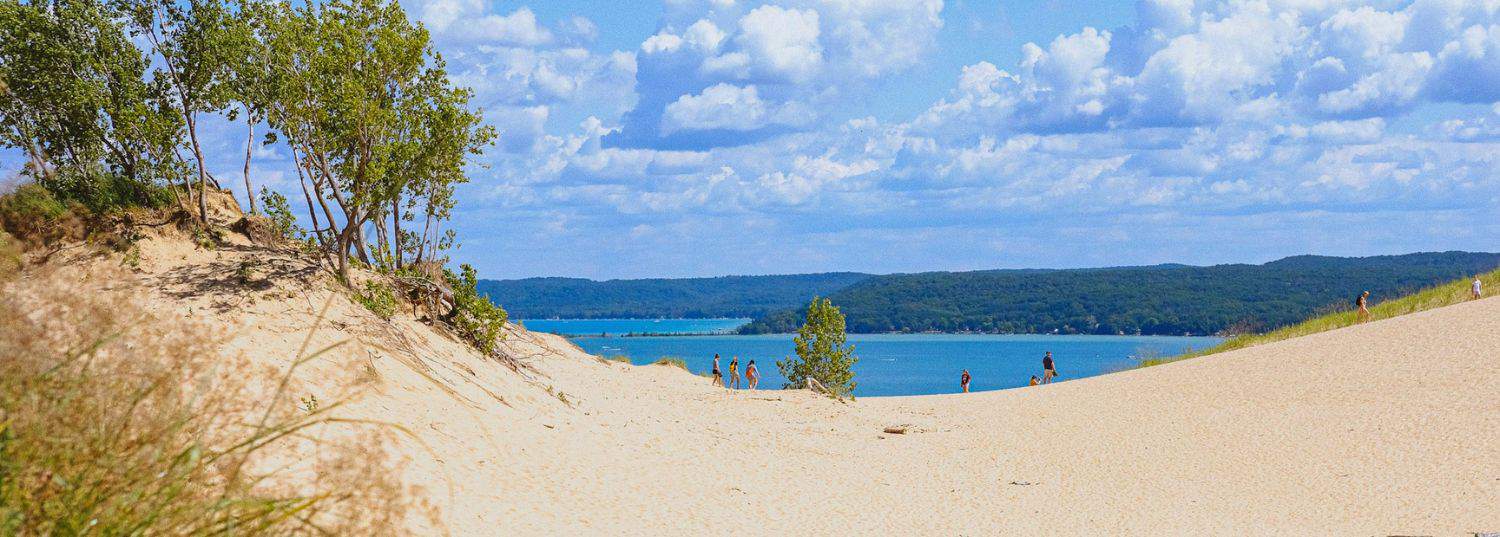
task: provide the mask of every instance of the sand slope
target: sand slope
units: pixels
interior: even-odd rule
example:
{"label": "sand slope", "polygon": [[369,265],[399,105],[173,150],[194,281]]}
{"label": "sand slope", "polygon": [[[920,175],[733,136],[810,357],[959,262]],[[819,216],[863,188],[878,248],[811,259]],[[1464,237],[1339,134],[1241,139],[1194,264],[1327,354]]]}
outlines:
{"label": "sand slope", "polygon": [[[800,391],[727,392],[676,368],[605,363],[552,336],[513,331],[506,350],[535,369],[514,371],[405,316],[385,323],[346,299],[296,255],[264,251],[242,241],[212,252],[164,238],[141,242],[141,268],[128,282],[92,277],[88,263],[118,263],[111,259],[71,259],[82,289],[130,285],[147,293],[150,307],[222,326],[226,354],[241,354],[268,368],[289,365],[318,308],[332,296],[330,316],[314,336],[314,347],[350,341],[299,373],[295,396],[317,395],[325,401],[361,389],[346,415],[398,423],[421,438],[399,441],[400,471],[442,513],[436,526],[414,521],[413,533],[470,535],[591,534],[1042,534],[1075,535],[1249,534],[1447,535],[1500,530],[1500,299],[1490,299],[1176,364],[1033,388],[963,395],[863,399],[846,405]],[[247,286],[225,276],[253,257],[269,276]],[[883,434],[882,427],[910,423],[909,435]]]}

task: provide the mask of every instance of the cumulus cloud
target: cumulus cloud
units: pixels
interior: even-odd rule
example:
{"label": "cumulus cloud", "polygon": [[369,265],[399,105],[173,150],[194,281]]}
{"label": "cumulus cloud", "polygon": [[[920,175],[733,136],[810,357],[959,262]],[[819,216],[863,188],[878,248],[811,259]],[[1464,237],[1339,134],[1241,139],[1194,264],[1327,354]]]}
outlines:
{"label": "cumulus cloud", "polygon": [[767,103],[760,98],[755,85],[739,87],[725,83],[720,83],[705,89],[701,94],[683,96],[666,107],[663,119],[663,128],[668,134],[680,130],[704,130],[723,129],[745,131],[757,129],[772,123],[791,125],[801,122],[803,109],[795,103],[787,103],[777,106]]}
{"label": "cumulus cloud", "polygon": [[815,73],[822,61],[822,50],[818,40],[819,34],[819,17],[816,11],[809,9],[786,9],[771,4],[755,8],[739,20],[740,30],[736,38],[737,43],[752,58],[753,64],[763,76],[795,82],[806,81]]}
{"label": "cumulus cloud", "polygon": [[419,18],[439,37],[453,40],[527,46],[543,45],[554,41],[554,33],[540,25],[535,15],[529,8],[523,7],[509,14],[485,13],[485,5],[477,0],[431,0],[422,5]]}
{"label": "cumulus cloud", "polygon": [[940,0],[801,0],[789,3],[687,1],[669,3],[660,29],[640,44],[640,96],[633,111],[622,120],[621,132],[608,140],[609,144],[632,147],[702,148],[755,142],[770,135],[755,128],[736,128],[712,137],[685,136],[684,124],[666,116],[670,105],[680,114],[689,103],[701,102],[701,91],[719,84],[757,87],[757,99],[770,111],[792,108],[811,117],[795,123],[770,120],[735,123],[736,127],[750,124],[784,130],[805,128],[828,104],[860,94],[873,79],[914,66],[931,50],[942,24]]}

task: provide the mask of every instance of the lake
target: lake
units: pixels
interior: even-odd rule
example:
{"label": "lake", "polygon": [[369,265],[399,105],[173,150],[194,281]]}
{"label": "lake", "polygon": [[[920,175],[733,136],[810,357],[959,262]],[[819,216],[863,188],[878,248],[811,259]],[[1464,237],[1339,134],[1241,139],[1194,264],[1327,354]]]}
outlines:
{"label": "lake", "polygon": [[[1141,357],[1168,356],[1215,345],[1223,339],[1215,337],[948,334],[853,334],[848,337],[859,359],[854,367],[857,396],[917,395],[958,392],[961,370],[970,370],[972,392],[1027,386],[1030,375],[1040,375],[1042,355],[1051,350],[1062,382],[1135,367]],[[586,336],[571,339],[589,353],[605,356],[624,355],[634,364],[648,364],[667,356],[683,358],[694,374],[711,371],[713,353],[719,353],[726,373],[730,357],[740,356],[741,370],[753,358],[762,372],[761,388],[776,389],[785,381],[778,373],[775,362],[793,353],[793,334],[739,335],[722,333],[713,335],[677,335],[644,337]],[[586,334],[664,332],[638,329],[642,322],[657,326],[690,327],[721,326],[735,320],[676,319],[660,323],[648,320],[584,321],[522,321],[529,329],[568,334],[576,327],[587,326]],[[713,321],[702,325],[684,321]]]}
{"label": "lake", "polygon": [[726,319],[562,319],[534,319],[521,321],[529,330],[570,336],[579,335],[672,334],[718,334],[729,333],[752,320],[747,318],[730,318]]}

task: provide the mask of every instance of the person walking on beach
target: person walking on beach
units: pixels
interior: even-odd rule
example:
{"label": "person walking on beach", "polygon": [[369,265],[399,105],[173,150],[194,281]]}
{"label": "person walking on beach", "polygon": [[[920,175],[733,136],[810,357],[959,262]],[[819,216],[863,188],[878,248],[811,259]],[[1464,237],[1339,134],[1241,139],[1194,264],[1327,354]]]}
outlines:
{"label": "person walking on beach", "polygon": [[1041,384],[1049,384],[1056,375],[1055,367],[1052,355],[1050,351],[1047,351],[1042,361],[1044,372],[1041,380]]}
{"label": "person walking on beach", "polygon": [[732,385],[732,389],[739,389],[739,385],[740,377],[738,371],[738,361],[737,356],[732,358],[729,368],[730,381]]}
{"label": "person walking on beach", "polygon": [[1367,289],[1356,299],[1357,313],[1356,318],[1357,322],[1364,322],[1368,321],[1370,317],[1370,313],[1367,306],[1370,293]]}
{"label": "person walking on beach", "polygon": [[1476,275],[1473,280],[1471,286],[1471,290],[1472,298],[1477,300],[1482,297],[1482,283],[1478,275]]}
{"label": "person walking on beach", "polygon": [[747,389],[754,390],[758,387],[759,373],[754,360],[750,360],[747,365],[745,374],[747,382]]}
{"label": "person walking on beach", "polygon": [[714,356],[712,374],[713,378],[712,381],[714,386],[723,386],[723,379],[719,365],[720,357],[717,353]]}
{"label": "person walking on beach", "polygon": [[970,391],[969,388],[970,382],[972,377],[968,371],[964,369],[961,376],[961,388],[963,393],[967,393]]}

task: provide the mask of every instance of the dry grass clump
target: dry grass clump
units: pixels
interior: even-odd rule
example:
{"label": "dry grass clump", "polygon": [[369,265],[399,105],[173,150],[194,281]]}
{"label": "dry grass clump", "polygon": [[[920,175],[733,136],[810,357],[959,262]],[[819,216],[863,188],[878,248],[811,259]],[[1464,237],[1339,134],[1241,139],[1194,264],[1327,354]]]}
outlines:
{"label": "dry grass clump", "polygon": [[[1358,323],[1354,309],[1344,309],[1322,315],[1297,324],[1285,327],[1263,334],[1236,336],[1208,349],[1165,358],[1155,358],[1141,361],[1140,367],[1146,367],[1279,341],[1350,326]],[[1369,306],[1370,320],[1380,320],[1437,308],[1471,300],[1471,278],[1463,278]],[[1491,293],[1500,288],[1500,269],[1479,276],[1484,289]]]}
{"label": "dry grass clump", "polygon": [[671,356],[667,356],[659,359],[652,365],[661,365],[677,367],[687,372],[689,369],[686,363],[682,358]]}
{"label": "dry grass clump", "polygon": [[599,362],[608,365],[614,363],[631,364],[630,358],[628,356],[615,354],[607,356],[600,355],[595,357]]}
{"label": "dry grass clump", "polygon": [[[0,535],[216,535],[393,534],[399,531],[410,502],[384,462],[380,431],[344,435],[345,443],[322,440],[342,421],[330,414],[340,403],[325,403],[314,409],[299,409],[286,390],[290,371],[279,378],[257,379],[245,374],[244,364],[217,358],[215,342],[182,321],[166,322],[143,311],[131,297],[118,293],[82,294],[62,276],[30,272],[22,278],[0,273]],[[268,397],[254,388],[277,387]],[[296,360],[299,364],[316,357],[316,353]]]}

